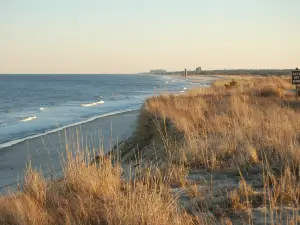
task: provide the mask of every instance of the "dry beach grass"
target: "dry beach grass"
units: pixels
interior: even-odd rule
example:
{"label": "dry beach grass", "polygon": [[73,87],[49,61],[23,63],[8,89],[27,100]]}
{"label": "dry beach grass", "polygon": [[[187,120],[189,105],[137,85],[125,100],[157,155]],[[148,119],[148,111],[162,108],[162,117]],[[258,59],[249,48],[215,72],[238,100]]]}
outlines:
{"label": "dry beach grass", "polygon": [[0,224],[143,224],[295,224],[299,223],[300,183],[299,179],[300,165],[300,121],[299,112],[300,102],[289,92],[292,87],[288,78],[270,77],[265,78],[245,79],[239,78],[235,84],[229,85],[229,81],[217,81],[211,87],[191,90],[184,94],[156,96],[147,100],[141,112],[136,132],[134,136],[116,148],[122,162],[138,161],[137,167],[133,170],[134,176],[130,179],[122,179],[121,164],[110,162],[114,154],[101,158],[98,164],[84,163],[84,155],[68,158],[62,179],[54,181],[46,181],[39,173],[29,170],[22,192],[0,197]]}
{"label": "dry beach grass", "polygon": [[[240,81],[236,86],[229,89],[223,86],[219,86],[217,82],[210,88],[192,90],[185,94],[175,95],[164,95],[152,98],[147,100],[143,113],[148,115],[142,115],[141,118],[145,120],[149,116],[156,119],[161,118],[165,121],[174,125],[171,130],[166,131],[165,134],[175,132],[181,133],[183,137],[181,141],[182,154],[179,160],[185,159],[187,164],[193,167],[203,167],[207,168],[241,166],[251,163],[261,163],[265,157],[273,164],[278,164],[282,166],[288,165],[295,169],[298,167],[299,163],[297,134],[300,127],[300,121],[298,118],[298,111],[288,106],[289,100],[283,96],[291,87],[287,81],[276,78],[258,79],[244,82]],[[144,136],[150,130],[147,128],[143,131],[143,127],[140,125],[140,133]],[[139,124],[144,124],[148,122],[140,121]],[[159,130],[166,130],[162,125]]]}
{"label": "dry beach grass", "polygon": [[121,173],[122,169],[117,164],[113,166],[109,158],[103,158],[96,164],[83,163],[83,156],[78,156],[74,158],[70,157],[64,169],[64,175],[62,179],[54,181],[47,181],[37,172],[28,169],[27,175],[22,192],[0,198],[0,224],[26,224],[30,225],[51,224],[166,224],[196,224],[191,216],[176,207],[175,198],[170,195],[169,187],[163,183],[155,181],[149,176],[145,176],[140,180],[125,181],[121,179]]}
{"label": "dry beach grass", "polygon": [[[299,192],[300,188],[299,177],[300,155],[299,135],[300,123],[298,108],[300,104],[290,92],[292,87],[288,78],[269,77],[263,78],[238,80],[236,84],[230,85],[229,81],[217,81],[210,88],[190,90],[188,93],[176,95],[164,95],[148,99],[142,112],[137,133],[137,140],[142,140],[139,146],[147,146],[138,150],[143,154],[154,160],[149,153],[150,145],[154,146],[153,151],[159,148],[159,144],[153,145],[152,141],[158,142],[158,136],[162,137],[160,145],[164,146],[164,158],[169,162],[182,165],[190,171],[197,171],[198,175],[187,176],[194,183],[204,178],[204,180],[215,179],[210,185],[198,185],[202,192],[200,208],[206,205],[206,213],[212,212],[217,217],[229,217],[236,223],[272,224],[279,220],[281,224],[298,222]],[[157,128],[159,134],[152,132],[149,136],[149,124],[154,120],[152,127]],[[196,197],[197,204],[193,206],[199,211],[199,202]],[[147,129],[142,125],[147,123]],[[225,186],[228,190],[222,191]],[[220,192],[223,197],[220,201]]]}

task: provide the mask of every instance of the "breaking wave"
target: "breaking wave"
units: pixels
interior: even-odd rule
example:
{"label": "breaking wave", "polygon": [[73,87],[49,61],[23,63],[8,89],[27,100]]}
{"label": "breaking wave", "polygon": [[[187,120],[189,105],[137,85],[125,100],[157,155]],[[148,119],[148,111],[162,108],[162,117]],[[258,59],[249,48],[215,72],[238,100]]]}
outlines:
{"label": "breaking wave", "polygon": [[101,101],[90,103],[85,104],[81,104],[81,106],[86,107],[96,106],[97,105],[105,103],[104,102],[102,99]]}
{"label": "breaking wave", "polygon": [[27,122],[37,118],[36,116],[32,116],[25,118],[22,120],[20,121],[24,122]]}

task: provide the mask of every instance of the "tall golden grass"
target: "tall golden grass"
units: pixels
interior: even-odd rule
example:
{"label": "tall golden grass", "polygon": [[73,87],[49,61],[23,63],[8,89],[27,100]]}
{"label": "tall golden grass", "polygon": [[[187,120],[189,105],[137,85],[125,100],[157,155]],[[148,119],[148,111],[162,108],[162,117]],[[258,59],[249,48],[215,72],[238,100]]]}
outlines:
{"label": "tall golden grass", "polygon": [[[248,224],[253,224],[250,208],[256,205],[262,206],[273,215],[280,205],[288,204],[294,211],[299,208],[300,192],[299,172],[300,160],[300,119],[298,110],[300,103],[292,100],[288,92],[292,88],[288,79],[270,77],[247,80],[238,80],[237,85],[229,89],[223,85],[230,81],[215,82],[211,87],[191,90],[186,94],[156,96],[147,100],[141,112],[133,144],[128,144],[127,155],[132,151],[132,155],[149,156],[152,162],[145,163],[135,173],[132,179],[123,180],[120,162],[112,163],[112,156],[100,158],[98,163],[90,163],[84,153],[75,157],[69,156],[65,162],[62,179],[48,181],[38,172],[29,169],[21,192],[14,193],[0,198],[0,224],[36,225],[41,224],[136,224],[214,224],[216,220],[206,220],[212,216],[206,198],[195,183],[189,186],[187,181],[188,169],[207,169],[212,170],[237,168],[240,173],[240,184],[238,189],[230,190],[222,209],[219,205],[212,213],[217,217],[227,207],[228,214],[219,219],[220,224],[233,224],[228,217],[235,212],[247,212],[249,216]],[[178,205],[177,196],[172,194],[170,187],[181,187],[193,197],[197,199],[195,207],[188,213]],[[261,169],[262,190],[258,191],[251,187],[243,177],[242,171],[254,165]],[[267,221],[267,211],[265,217],[265,224],[276,224],[273,217]],[[294,214],[290,224],[297,224],[298,213]]]}
{"label": "tall golden grass", "polygon": [[[217,81],[210,88],[194,89],[184,94],[154,96],[147,100],[141,114],[137,135],[142,141],[155,140],[160,136],[160,143],[164,146],[165,154],[165,159],[169,162],[193,169],[206,169],[213,170],[236,169],[244,171],[254,167],[260,172],[257,179],[264,191],[252,191],[246,180],[241,179],[241,188],[232,192],[228,197],[229,204],[224,204],[232,210],[246,211],[254,205],[259,205],[269,210],[270,214],[276,214],[276,219],[269,215],[268,222],[283,218],[282,214],[277,215],[278,206],[281,210],[287,205],[292,206],[291,210],[298,210],[300,197],[300,153],[300,120],[299,113],[300,103],[291,91],[293,87],[288,78],[269,77],[253,79],[239,80],[233,87],[228,88],[229,81]],[[290,219],[297,222],[298,212]],[[143,125],[147,123],[147,129]],[[151,126],[149,121],[153,121]],[[248,222],[252,222],[251,217]]]}
{"label": "tall golden grass", "polygon": [[170,194],[168,185],[158,181],[150,174],[144,174],[143,179],[127,180],[123,180],[121,176],[122,168],[117,164],[113,165],[110,158],[104,158],[100,160],[98,164],[83,163],[83,157],[77,157],[75,158],[69,157],[64,168],[63,178],[55,181],[46,181],[41,174],[30,169],[27,172],[22,192],[12,194],[8,196],[2,196],[0,199],[0,224],[40,225],[49,224],[130,224],[162,224],[166,225],[173,224],[204,224],[200,220],[189,215],[177,207],[176,198]]}
{"label": "tall golden grass", "polygon": [[[223,86],[217,86],[213,85],[209,88],[197,90],[192,90],[186,94],[174,95],[163,95],[146,100],[144,113],[154,118],[162,118],[175,126],[171,128],[184,135],[183,136],[180,157],[186,159],[186,163],[193,167],[201,167],[208,168],[244,166],[248,164],[257,164],[262,163],[266,158],[272,166],[284,167],[289,166],[294,170],[299,169],[300,161],[299,146],[300,124],[300,120],[299,113],[293,108],[287,106],[288,100],[283,96],[292,87],[287,80],[272,77],[270,78],[260,78],[249,81],[239,81],[237,86],[233,89],[228,90]],[[146,118],[145,114],[140,118]]]}

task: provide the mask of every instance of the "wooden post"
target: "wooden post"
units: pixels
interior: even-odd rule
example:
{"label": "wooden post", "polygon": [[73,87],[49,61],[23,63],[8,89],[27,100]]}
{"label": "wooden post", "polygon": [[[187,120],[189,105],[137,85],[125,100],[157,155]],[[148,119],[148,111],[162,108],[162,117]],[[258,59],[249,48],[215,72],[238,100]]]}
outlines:
{"label": "wooden post", "polygon": [[[298,98],[300,95],[300,88],[299,84],[294,85],[296,86],[296,97]],[[298,71],[298,69],[297,67],[295,71]]]}
{"label": "wooden post", "polygon": [[296,85],[295,86],[296,97],[297,99],[300,95],[300,72],[297,67],[296,70],[292,71],[292,84]]}

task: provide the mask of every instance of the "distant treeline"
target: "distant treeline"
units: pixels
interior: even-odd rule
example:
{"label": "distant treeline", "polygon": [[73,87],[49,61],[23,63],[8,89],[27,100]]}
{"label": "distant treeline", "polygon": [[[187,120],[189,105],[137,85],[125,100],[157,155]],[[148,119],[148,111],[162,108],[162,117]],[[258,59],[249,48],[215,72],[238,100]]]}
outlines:
{"label": "distant treeline", "polygon": [[268,75],[290,75],[292,70],[287,69],[283,70],[274,70],[270,69],[262,70],[246,70],[240,69],[242,70],[217,70],[205,71],[201,72],[201,74],[208,75],[224,74],[225,75],[237,75],[241,74],[246,75],[263,75],[261,76]]}
{"label": "distant treeline", "polygon": [[[258,75],[262,76],[273,75],[290,75],[293,69],[282,69],[284,70],[276,69],[261,69],[257,70],[251,69],[252,70],[246,69],[238,69],[234,70],[204,70],[197,74],[202,75],[245,75]],[[188,71],[189,74],[196,74],[196,72],[194,71]],[[171,74],[178,74],[183,72],[174,72]]]}

